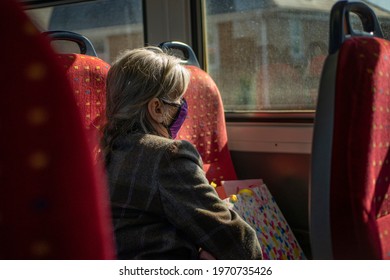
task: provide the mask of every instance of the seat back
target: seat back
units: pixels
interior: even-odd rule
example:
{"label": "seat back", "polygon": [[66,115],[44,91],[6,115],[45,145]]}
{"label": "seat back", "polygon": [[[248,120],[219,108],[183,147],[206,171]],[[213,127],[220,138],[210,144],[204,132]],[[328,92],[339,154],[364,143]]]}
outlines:
{"label": "seat back", "polygon": [[[390,161],[389,149],[390,145],[390,74],[390,42],[381,38],[382,34],[375,15],[369,7],[359,2],[338,1],[333,7],[331,14],[329,55],[324,66],[321,80],[315,121],[312,156],[312,167],[310,193],[310,232],[313,257],[317,259],[390,259],[390,218],[388,214],[390,209],[389,193]],[[362,20],[364,31],[359,33],[352,29],[349,18],[350,13],[356,13]]]}
{"label": "seat back", "polygon": [[237,178],[229,150],[223,104],[221,96],[217,86],[209,74],[199,68],[199,64],[191,48],[183,43],[175,44],[177,42],[167,42],[160,45],[160,47],[165,48],[182,50],[185,55],[183,62],[191,75],[191,79],[187,90],[184,96],[188,104],[188,116],[178,134],[177,139],[187,140],[195,146],[201,155],[208,180],[220,186],[222,180],[236,180]]}
{"label": "seat back", "polygon": [[106,103],[105,99],[106,79],[110,65],[99,58],[98,58],[91,42],[85,37],[77,33],[65,31],[51,31],[44,33],[52,40],[56,40],[71,41],[77,43],[80,49],[80,54],[76,53],[66,54],[59,54],[58,56],[60,63],[66,71],[67,76],[73,90],[80,113],[85,127],[88,131],[88,135],[91,141],[95,141],[100,138],[102,127],[105,121],[105,113]]}
{"label": "seat back", "polygon": [[184,123],[178,134],[178,139],[183,139],[193,143],[201,155],[208,180],[220,186],[222,180],[236,180],[237,178],[228,147],[228,141],[222,100],[218,89],[215,83],[207,73],[198,67],[187,65],[187,69],[191,72],[191,80],[185,95],[189,107],[188,114],[189,116]]}
{"label": "seat back", "polygon": [[[24,13],[17,0],[0,1],[0,31],[6,44],[1,44],[2,64],[0,71],[0,90],[4,106],[0,111],[1,126],[0,151],[1,180],[0,213],[0,259],[114,259],[113,237],[109,209],[109,203],[105,181],[94,165],[82,124],[70,86],[47,40],[42,36]],[[12,26],[8,23],[12,17]]]}

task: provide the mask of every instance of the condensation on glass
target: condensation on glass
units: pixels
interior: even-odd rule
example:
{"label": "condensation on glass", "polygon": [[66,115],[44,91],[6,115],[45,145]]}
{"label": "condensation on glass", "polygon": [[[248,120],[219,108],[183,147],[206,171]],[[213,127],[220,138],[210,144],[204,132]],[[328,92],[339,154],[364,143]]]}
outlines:
{"label": "condensation on glass", "polygon": [[[321,71],[328,51],[329,15],[331,8],[337,0],[312,0],[308,1],[296,0],[283,1],[279,0],[230,0],[226,1],[214,0],[205,0],[207,56],[208,60],[208,70],[220,89],[226,112],[243,111],[311,110],[315,109]],[[389,14],[376,10],[385,26],[389,27]]]}
{"label": "condensation on glass", "polygon": [[[53,30],[63,30],[76,32],[85,36],[90,39],[99,57],[108,62],[112,62],[115,58],[122,50],[135,48],[144,46],[142,0],[98,0],[100,1],[82,2],[84,3],[63,5],[47,8],[29,10],[28,13],[42,31]],[[77,45],[61,41],[52,43],[58,52],[78,52]]]}

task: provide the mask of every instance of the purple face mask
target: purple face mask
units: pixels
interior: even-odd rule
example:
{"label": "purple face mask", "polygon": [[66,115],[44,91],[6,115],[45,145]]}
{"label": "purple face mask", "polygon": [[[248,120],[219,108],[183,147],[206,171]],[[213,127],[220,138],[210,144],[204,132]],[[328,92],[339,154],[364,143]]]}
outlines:
{"label": "purple face mask", "polygon": [[181,100],[181,104],[172,103],[161,99],[162,102],[168,105],[169,105],[180,108],[170,124],[167,127],[169,133],[171,138],[174,139],[176,138],[177,134],[184,122],[187,116],[188,112],[188,105],[185,99],[183,97]]}

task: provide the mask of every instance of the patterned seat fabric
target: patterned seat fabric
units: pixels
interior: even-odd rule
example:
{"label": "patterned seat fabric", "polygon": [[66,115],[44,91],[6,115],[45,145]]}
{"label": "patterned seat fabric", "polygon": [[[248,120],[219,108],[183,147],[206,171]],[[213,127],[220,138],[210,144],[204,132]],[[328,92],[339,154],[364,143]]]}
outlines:
{"label": "patterned seat fabric", "polygon": [[390,156],[389,152],[390,138],[390,42],[383,39],[356,37],[348,40],[344,43],[339,52],[336,79],[335,108],[335,119],[333,133],[333,155],[331,164],[330,215],[334,257],[344,259],[390,259],[390,198]]}
{"label": "patterned seat fabric", "polygon": [[[2,0],[0,4],[0,31],[7,44],[1,44],[2,64],[0,71],[2,101],[5,106],[0,110],[1,117],[0,164],[1,168],[0,225],[0,259],[114,259],[113,238],[105,182],[100,173],[95,169],[76,104],[69,84],[49,44],[28,19],[17,2],[12,0]],[[11,17],[12,25],[8,22]]]}
{"label": "patterned seat fabric", "polygon": [[88,131],[89,141],[96,141],[101,134],[101,130],[105,120],[105,109],[106,105],[105,98],[105,90],[106,86],[105,82],[110,65],[99,58],[83,54],[62,54],[58,56],[60,62],[66,70],[67,75],[73,90],[84,124],[85,127]]}
{"label": "patterned seat fabric", "polygon": [[237,179],[233,164],[229,153],[227,136],[223,105],[219,91],[215,83],[209,75],[201,69],[197,67],[188,65],[187,67],[191,74],[191,80],[188,88],[184,96],[188,102],[189,108],[188,117],[179,132],[177,139],[181,139],[189,141],[194,144],[203,159],[204,167],[208,181],[216,183],[219,187],[221,180],[233,180]]}

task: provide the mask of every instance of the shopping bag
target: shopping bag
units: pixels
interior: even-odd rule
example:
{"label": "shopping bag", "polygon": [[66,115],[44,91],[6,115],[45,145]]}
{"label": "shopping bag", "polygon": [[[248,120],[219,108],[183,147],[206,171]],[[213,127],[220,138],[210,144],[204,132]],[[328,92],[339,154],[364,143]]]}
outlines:
{"label": "shopping bag", "polygon": [[304,254],[293,233],[287,222],[266,185],[260,180],[247,180],[225,181],[221,183],[228,198],[224,199],[231,209],[238,213],[256,232],[259,241],[262,248],[264,259],[270,260],[283,259],[306,259]]}

